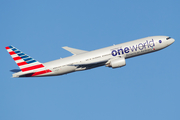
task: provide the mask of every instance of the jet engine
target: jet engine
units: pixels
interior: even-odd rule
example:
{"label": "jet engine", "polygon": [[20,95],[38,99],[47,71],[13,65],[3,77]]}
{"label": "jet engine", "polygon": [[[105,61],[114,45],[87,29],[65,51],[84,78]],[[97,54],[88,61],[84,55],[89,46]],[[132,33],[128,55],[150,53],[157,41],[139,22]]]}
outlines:
{"label": "jet engine", "polygon": [[126,65],[125,58],[124,57],[122,58],[112,59],[109,61],[108,62],[106,66],[110,67],[115,68],[121,67]]}

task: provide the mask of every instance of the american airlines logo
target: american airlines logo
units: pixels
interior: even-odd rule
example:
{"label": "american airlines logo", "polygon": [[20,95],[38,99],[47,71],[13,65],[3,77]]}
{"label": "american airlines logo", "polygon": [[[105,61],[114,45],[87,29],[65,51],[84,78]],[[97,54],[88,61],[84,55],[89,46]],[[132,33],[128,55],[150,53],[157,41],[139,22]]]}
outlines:
{"label": "american airlines logo", "polygon": [[153,48],[155,45],[153,38],[152,41],[148,41],[147,39],[144,43],[139,43],[139,44],[127,47],[115,49],[113,49],[111,53],[113,57],[114,56],[121,55],[121,54],[128,53],[131,51],[132,52],[136,52],[138,50],[143,51],[149,48],[152,48],[154,51],[154,48]]}

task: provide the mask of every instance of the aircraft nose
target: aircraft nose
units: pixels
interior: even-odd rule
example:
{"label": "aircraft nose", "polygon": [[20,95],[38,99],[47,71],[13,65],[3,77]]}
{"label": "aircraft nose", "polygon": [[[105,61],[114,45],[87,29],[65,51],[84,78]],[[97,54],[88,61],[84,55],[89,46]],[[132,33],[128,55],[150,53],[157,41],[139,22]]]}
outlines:
{"label": "aircraft nose", "polygon": [[168,40],[168,45],[170,45],[175,42],[175,39],[172,38]]}
{"label": "aircraft nose", "polygon": [[170,44],[174,43],[175,41],[175,39],[171,38],[171,41],[170,39],[171,43]]}

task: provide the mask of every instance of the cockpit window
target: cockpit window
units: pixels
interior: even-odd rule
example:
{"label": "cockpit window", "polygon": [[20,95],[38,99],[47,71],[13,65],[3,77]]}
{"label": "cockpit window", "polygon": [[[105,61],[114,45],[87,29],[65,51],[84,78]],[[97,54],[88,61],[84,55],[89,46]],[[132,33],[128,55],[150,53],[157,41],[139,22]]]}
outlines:
{"label": "cockpit window", "polygon": [[168,38],[165,39],[167,40],[172,39],[170,38],[172,37],[168,37]]}

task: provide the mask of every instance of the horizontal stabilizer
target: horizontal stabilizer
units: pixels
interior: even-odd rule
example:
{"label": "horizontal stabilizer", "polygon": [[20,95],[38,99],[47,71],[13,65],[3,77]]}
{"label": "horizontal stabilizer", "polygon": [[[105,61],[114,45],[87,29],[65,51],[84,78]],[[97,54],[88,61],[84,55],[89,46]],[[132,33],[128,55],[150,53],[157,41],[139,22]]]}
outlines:
{"label": "horizontal stabilizer", "polygon": [[9,70],[14,73],[22,71],[19,69],[11,69],[13,70]]}
{"label": "horizontal stabilizer", "polygon": [[87,52],[88,52],[88,51],[77,49],[65,46],[66,47],[61,47],[64,49],[70,52],[75,55],[81,54]]}

